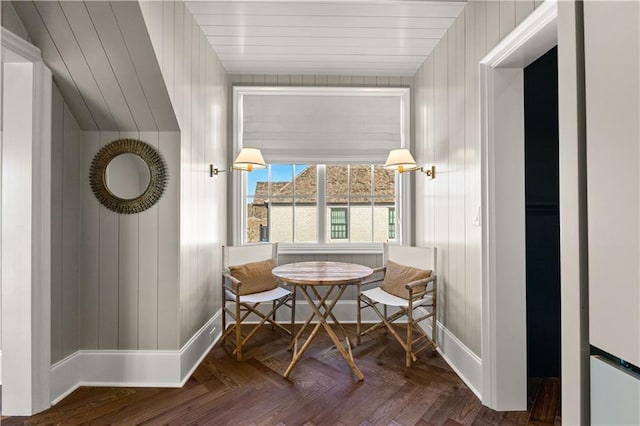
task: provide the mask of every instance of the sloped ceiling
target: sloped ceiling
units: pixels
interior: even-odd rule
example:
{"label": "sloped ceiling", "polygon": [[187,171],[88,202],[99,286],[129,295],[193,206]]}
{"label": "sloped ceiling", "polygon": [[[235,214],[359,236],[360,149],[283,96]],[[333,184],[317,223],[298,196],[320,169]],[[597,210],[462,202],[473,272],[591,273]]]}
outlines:
{"label": "sloped ceiling", "polygon": [[399,0],[334,0],[312,1],[308,0],[252,1],[235,0],[231,1],[208,0],[204,1],[186,1],[187,6],[221,60],[226,70],[233,74],[317,74],[340,75],[413,76],[464,7],[465,1]]}
{"label": "sloped ceiling", "polygon": [[178,125],[164,81],[137,1],[108,1],[14,1],[13,4],[33,43],[41,49],[44,61],[52,71],[56,83],[79,124],[83,130],[144,131],[178,130]]}

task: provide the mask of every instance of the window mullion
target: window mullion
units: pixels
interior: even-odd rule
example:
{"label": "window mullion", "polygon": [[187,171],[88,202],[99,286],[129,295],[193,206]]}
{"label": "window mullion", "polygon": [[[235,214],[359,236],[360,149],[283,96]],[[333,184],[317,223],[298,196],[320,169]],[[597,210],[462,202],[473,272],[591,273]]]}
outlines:
{"label": "window mullion", "polygon": [[318,165],[317,170],[317,221],[318,243],[327,243],[327,215],[326,192],[326,165]]}
{"label": "window mullion", "polygon": [[351,243],[351,214],[351,165],[347,165],[347,234],[348,242]]}
{"label": "window mullion", "polygon": [[374,175],[374,167],[372,164],[370,167],[370,188],[371,186],[370,195],[371,221],[371,242],[375,242],[375,201],[374,196],[375,198]]}

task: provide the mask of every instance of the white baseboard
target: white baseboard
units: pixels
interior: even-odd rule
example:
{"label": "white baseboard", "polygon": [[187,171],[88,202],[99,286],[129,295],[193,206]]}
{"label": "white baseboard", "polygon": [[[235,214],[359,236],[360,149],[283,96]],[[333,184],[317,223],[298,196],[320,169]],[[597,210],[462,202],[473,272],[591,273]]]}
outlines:
{"label": "white baseboard", "polygon": [[[482,362],[480,358],[467,347],[450,331],[439,322],[437,322],[438,333],[437,335],[438,351],[442,357],[477,397],[482,400],[481,394],[479,389],[482,389]],[[422,328],[431,336],[432,328],[431,321],[424,321],[428,324],[421,324]]]}
{"label": "white baseboard", "polygon": [[220,310],[179,350],[168,351],[102,350],[104,351],[88,350],[78,351],[52,366],[51,373],[51,400],[54,405],[80,386],[146,387],[181,387],[221,336]]}
{"label": "white baseboard", "polygon": [[[221,336],[221,309],[179,350],[173,351],[104,351],[80,350],[52,366],[51,373],[51,395],[52,405],[57,403],[80,386],[149,387],[181,387]],[[482,374],[482,361],[442,324],[438,323],[438,351],[444,359],[472,391],[480,398]],[[337,319],[344,323],[355,323],[357,316],[357,301],[353,300],[339,301],[333,311]],[[310,307],[304,302],[299,302],[296,306],[296,322],[304,322],[311,313]],[[366,323],[377,322],[377,316],[370,308],[363,312],[362,321]],[[291,320],[288,309],[283,309],[278,312],[278,320],[284,322]],[[424,330],[431,335],[431,321],[425,321]]]}

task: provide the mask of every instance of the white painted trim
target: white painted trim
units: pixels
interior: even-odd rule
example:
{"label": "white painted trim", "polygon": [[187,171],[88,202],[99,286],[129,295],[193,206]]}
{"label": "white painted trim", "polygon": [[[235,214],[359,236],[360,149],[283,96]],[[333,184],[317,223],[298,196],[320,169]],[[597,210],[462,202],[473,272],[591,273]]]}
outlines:
{"label": "white painted trim", "polygon": [[2,352],[0,349],[0,387],[2,384]]}
{"label": "white painted trim", "polygon": [[[4,121],[2,153],[3,162],[8,161],[5,156],[10,153],[12,167],[2,167],[3,199],[2,246],[17,250],[2,250],[2,307],[3,324],[2,345],[5,355],[1,361],[4,365],[2,407],[4,415],[31,415],[49,407],[50,371],[50,286],[51,184],[50,180],[51,158],[51,73],[42,60],[39,49],[3,28],[1,34],[3,78],[7,80],[9,68],[21,67],[15,71],[16,80],[24,77],[32,80],[20,82],[24,88],[14,96],[25,102],[22,116],[7,119],[8,108],[2,109]],[[12,139],[6,137],[10,130],[6,123],[14,123],[15,131]],[[3,99],[11,97],[4,86]],[[6,101],[17,105],[14,98]],[[16,230],[22,233],[18,236],[14,235]],[[17,188],[15,182],[21,183]]]}
{"label": "white painted trim", "polygon": [[[519,116],[523,103],[522,73],[525,67],[557,44],[557,4],[555,0],[547,0],[506,37],[480,62],[481,86],[481,113],[482,197],[483,203],[482,226],[482,375],[481,386],[484,404],[496,410],[526,410],[526,288],[524,245],[525,238],[524,219],[524,120]],[[509,110],[513,116],[507,119]]]}
{"label": "white painted trim", "polygon": [[338,243],[332,244],[325,244],[283,243],[279,243],[278,254],[335,254],[382,254],[382,243],[360,243],[342,244]]}
{"label": "white painted trim", "polygon": [[3,27],[0,27],[0,38],[2,47],[10,50],[21,57],[27,62],[42,62],[41,52],[40,49],[21,38]]}
{"label": "white painted trim", "polygon": [[[51,369],[51,404],[56,404],[81,386],[132,387],[182,387],[220,338],[222,331],[220,327],[221,309],[178,351],[107,351],[81,350],[56,363]],[[470,389],[480,398],[479,388],[482,365],[480,358],[469,349],[454,335],[438,322],[439,352],[443,358]],[[357,300],[339,301],[333,311],[340,322],[347,323],[356,323]],[[307,303],[299,303],[296,307],[296,322],[304,322],[312,312]],[[363,312],[363,323],[377,323],[377,315],[369,308]],[[289,320],[284,309],[279,315],[280,321],[285,322]],[[431,335],[431,321],[425,321],[424,329]]]}
{"label": "white painted trim", "polygon": [[[438,348],[437,350],[446,362],[477,397],[482,400],[481,390],[482,388],[482,359],[467,347],[450,331],[442,324],[438,320],[437,324],[438,332],[437,336]],[[427,323],[423,327],[427,334],[432,335],[432,330],[431,321],[424,321]]]}
{"label": "white painted trim", "polygon": [[[411,138],[411,87],[325,87],[311,86],[303,87],[281,86],[233,86],[232,106],[233,114],[232,123],[233,143],[229,158],[225,161],[221,161],[221,165],[215,164],[220,169],[225,169],[233,161],[233,157],[241,150],[242,146],[243,123],[242,119],[243,99],[244,95],[263,95],[270,92],[280,95],[311,95],[328,96],[335,95],[358,96],[378,96],[382,94],[390,96],[398,96],[400,100],[401,114],[401,148],[412,149],[413,142]],[[239,245],[246,244],[244,230],[247,230],[246,222],[246,173],[223,173],[217,177],[229,175],[230,182],[229,186],[231,193],[230,197],[231,207],[230,221],[231,225],[231,237],[233,245]],[[397,234],[400,239],[398,243],[410,243],[412,239],[412,226],[415,222],[413,218],[413,203],[412,190],[415,173],[396,174],[396,190],[400,197],[400,203],[396,203]],[[374,253],[373,248],[366,248],[366,244],[350,244],[351,249],[344,248],[333,250],[325,247],[321,239],[319,244],[294,243],[289,245],[290,254],[329,254],[333,253],[348,254],[365,253],[369,254]],[[322,220],[326,215],[318,215],[318,221]],[[322,239],[327,233],[319,233]],[[377,246],[375,242],[368,245]],[[300,246],[299,250],[294,246]]]}
{"label": "white painted trim", "polygon": [[80,386],[141,387],[182,387],[221,336],[220,323],[221,309],[179,350],[172,351],[98,350],[80,350],[53,365],[51,369],[51,403],[56,404]]}

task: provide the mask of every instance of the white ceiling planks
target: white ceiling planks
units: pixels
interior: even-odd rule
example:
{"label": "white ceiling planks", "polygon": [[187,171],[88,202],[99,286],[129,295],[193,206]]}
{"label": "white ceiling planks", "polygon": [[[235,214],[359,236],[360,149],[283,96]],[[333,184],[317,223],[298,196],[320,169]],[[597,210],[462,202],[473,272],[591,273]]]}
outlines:
{"label": "white ceiling planks", "polygon": [[79,124],[83,130],[136,131],[177,130],[178,126],[164,81],[142,16],[138,2],[76,1],[13,1],[14,6],[35,44],[40,47],[45,62],[53,72],[55,81]]}
{"label": "white ceiling planks", "polygon": [[399,76],[412,76],[453,22],[465,5],[463,1],[383,0],[311,1],[307,0],[279,1],[210,1],[186,1],[187,6],[200,26],[228,72],[236,74],[311,74]]}

